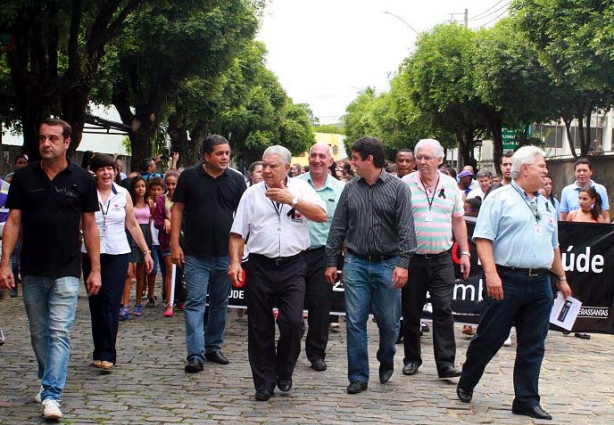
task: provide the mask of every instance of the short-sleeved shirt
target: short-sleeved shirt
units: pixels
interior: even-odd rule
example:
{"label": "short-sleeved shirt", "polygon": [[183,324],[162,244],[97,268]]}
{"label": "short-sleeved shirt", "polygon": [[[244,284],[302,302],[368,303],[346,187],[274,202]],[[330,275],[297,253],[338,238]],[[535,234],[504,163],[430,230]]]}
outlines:
{"label": "short-sleeved shirt", "polygon": [[202,162],[194,166],[187,168],[180,174],[172,201],[184,204],[184,233],[185,239],[184,250],[187,255],[203,258],[219,257],[228,255],[228,248],[229,232],[233,222],[233,215],[237,208],[242,195],[246,188],[246,184],[242,175],[236,171],[228,168],[216,178],[205,172]]}
{"label": "short-sleeved shirt", "polygon": [[[488,195],[480,210],[473,235],[473,239],[482,238],[493,242],[494,263],[503,266],[525,268],[551,268],[554,256],[554,249],[558,248],[558,225],[555,208],[545,197],[538,195],[531,200],[513,180],[510,185],[505,185]],[[534,211],[535,206],[540,217],[537,222]]]}
{"label": "short-sleeved shirt", "polygon": [[[576,182],[564,187],[561,193],[560,208],[559,206],[560,213],[567,213],[579,209],[579,201],[578,197],[581,188],[580,188]],[[609,203],[606,189],[603,185],[596,183],[592,180],[590,180],[589,185],[594,188],[601,197],[602,201],[602,211],[609,211]]]}
{"label": "short-sleeved shirt", "polygon": [[310,248],[313,249],[324,247],[326,244],[331,223],[341,194],[345,185],[345,183],[329,175],[321,188],[316,189],[312,182],[310,173],[304,173],[296,178],[307,181],[310,185],[318,194],[322,200],[326,203],[327,217],[326,222],[320,223],[309,221],[308,224],[311,244]]}
{"label": "short-sleeved shirt", "polygon": [[79,224],[83,213],[95,212],[99,210],[95,180],[89,172],[69,162],[67,168],[61,171],[51,181],[38,162],[34,162],[14,174],[7,201],[7,208],[21,211],[21,216],[23,243],[21,254],[21,272],[25,275],[42,276],[54,279],[62,277],[80,277],[80,263]]}
{"label": "short-sleeved shirt", "polygon": [[[270,258],[287,257],[296,255],[310,247],[310,239],[307,218],[291,206],[286,204],[277,204],[265,196],[267,188],[265,182],[260,182],[248,188],[241,199],[232,228],[231,233],[240,235],[246,243],[249,254],[259,254]],[[326,211],[326,204],[307,182],[296,178],[288,178],[286,186],[294,196],[301,200],[316,204]]]}
{"label": "short-sleeved shirt", "polygon": [[[100,254],[118,255],[130,253],[131,250],[125,230],[127,197],[130,195],[125,188],[113,183],[111,192],[106,202],[103,201],[99,191],[98,194],[99,211],[95,212],[96,223],[98,227],[100,236]],[[84,242],[81,248],[82,253],[87,252]]]}
{"label": "short-sleeved shirt", "polygon": [[412,207],[417,244],[417,254],[436,254],[450,249],[453,244],[452,217],[460,217],[464,215],[464,209],[461,191],[453,178],[439,172],[439,178],[434,194],[427,194],[421,181],[419,172],[415,172],[402,179],[408,185],[411,191]]}

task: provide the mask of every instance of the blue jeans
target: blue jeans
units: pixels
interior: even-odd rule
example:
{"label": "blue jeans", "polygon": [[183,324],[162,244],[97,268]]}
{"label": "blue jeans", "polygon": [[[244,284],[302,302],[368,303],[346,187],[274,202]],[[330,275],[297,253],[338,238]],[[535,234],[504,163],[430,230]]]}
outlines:
{"label": "blue jeans", "polygon": [[[204,354],[220,351],[226,324],[228,301],[231,285],[227,274],[229,267],[229,256],[210,258],[199,258],[192,256],[186,256],[184,270],[185,282],[187,294],[184,311],[187,349],[187,358],[197,357],[204,362]],[[206,295],[209,287],[209,310],[207,327],[204,326],[204,317],[206,306]]]}
{"label": "blue jeans", "polygon": [[538,385],[541,366],[545,351],[545,340],[549,327],[549,318],[553,303],[553,295],[549,276],[530,277],[513,273],[499,273],[503,283],[504,299],[499,301],[488,296],[486,284],[483,291],[484,308],[476,334],[471,341],[458,386],[470,391],[476,386],[484,372],[486,366],[502,346],[515,322],[518,343],[514,368],[514,381],[515,397],[512,409],[525,409],[539,405],[540,400]]}
{"label": "blue jeans", "polygon": [[347,338],[348,374],[349,381],[369,382],[369,360],[367,340],[367,325],[370,312],[374,315],[379,331],[379,348],[377,354],[378,361],[383,365],[390,368],[394,367],[395,344],[398,338],[400,328],[401,300],[401,290],[393,287],[392,274],[398,262],[398,258],[380,262],[370,262],[347,253],[345,258],[344,271]]}
{"label": "blue jeans", "polygon": [[38,364],[38,376],[43,387],[42,400],[50,399],[59,400],[63,389],[65,385],[70,352],[70,335],[74,320],[79,291],[79,279],[75,277],[64,277],[55,279],[39,276],[24,276],[22,283],[23,297],[28,318],[32,345]]}

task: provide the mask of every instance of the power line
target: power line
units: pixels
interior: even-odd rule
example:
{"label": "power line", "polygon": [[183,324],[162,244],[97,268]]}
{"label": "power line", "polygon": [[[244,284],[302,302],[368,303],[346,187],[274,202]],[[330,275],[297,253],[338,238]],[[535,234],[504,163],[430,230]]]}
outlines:
{"label": "power line", "polygon": [[[481,20],[483,20],[489,18],[489,17],[499,13],[499,17],[503,14],[498,12],[500,12],[502,9],[504,14],[507,10],[509,10],[509,7],[511,2],[508,1],[508,2],[504,4],[500,7],[494,10],[493,10],[489,13],[478,18],[474,17],[470,19],[470,21]],[[490,21],[486,24],[482,25],[486,25],[492,21]],[[501,1],[498,3],[497,4],[501,3]]]}
{"label": "power line", "polygon": [[493,9],[505,0],[499,0],[498,2],[491,6],[491,7],[471,18],[470,20],[479,19],[480,17],[488,12]]}
{"label": "power line", "polygon": [[509,7],[508,7],[501,13],[494,18],[487,22],[478,26],[477,28],[485,27],[491,23],[496,21],[504,15],[509,11]]}

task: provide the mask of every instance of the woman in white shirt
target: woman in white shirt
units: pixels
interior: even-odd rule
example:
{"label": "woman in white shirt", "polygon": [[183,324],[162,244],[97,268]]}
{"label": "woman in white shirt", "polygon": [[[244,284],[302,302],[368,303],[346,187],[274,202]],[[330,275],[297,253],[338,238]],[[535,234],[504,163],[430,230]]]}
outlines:
{"label": "woman in white shirt", "polygon": [[[145,256],[146,270],[150,271],[153,266],[151,254],[135,216],[131,199],[126,189],[114,183],[116,171],[113,159],[110,155],[98,154],[91,159],[90,168],[95,175],[100,209],[96,214],[96,220],[100,234],[101,272],[102,284],[99,293],[88,298],[90,308],[94,346],[92,366],[107,371],[114,367],[116,360],[116,341],[119,323],[119,312],[125,277],[131,252],[125,230],[128,230]],[[84,254],[82,262],[83,276],[90,275],[91,265],[88,256]],[[81,251],[86,252],[85,244]]]}

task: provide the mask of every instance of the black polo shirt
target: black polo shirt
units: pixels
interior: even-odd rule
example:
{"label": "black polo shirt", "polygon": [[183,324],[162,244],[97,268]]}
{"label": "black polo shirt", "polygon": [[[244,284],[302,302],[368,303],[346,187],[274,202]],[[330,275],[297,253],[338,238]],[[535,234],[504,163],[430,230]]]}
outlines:
{"label": "black polo shirt", "polygon": [[79,227],[82,213],[99,211],[95,181],[91,174],[70,162],[67,168],[59,173],[51,180],[41,168],[39,162],[35,162],[15,172],[9,191],[6,204],[7,208],[21,211],[22,234],[23,243],[20,260],[21,273],[25,275],[42,276],[56,279],[62,277],[80,277],[80,260]]}
{"label": "black polo shirt", "polygon": [[243,193],[246,189],[246,183],[241,173],[231,169],[227,169],[218,177],[214,178],[203,170],[203,163],[186,169],[180,174],[172,201],[184,204],[184,254],[202,258],[223,256],[228,255],[228,249],[229,233],[233,222],[234,214]]}

